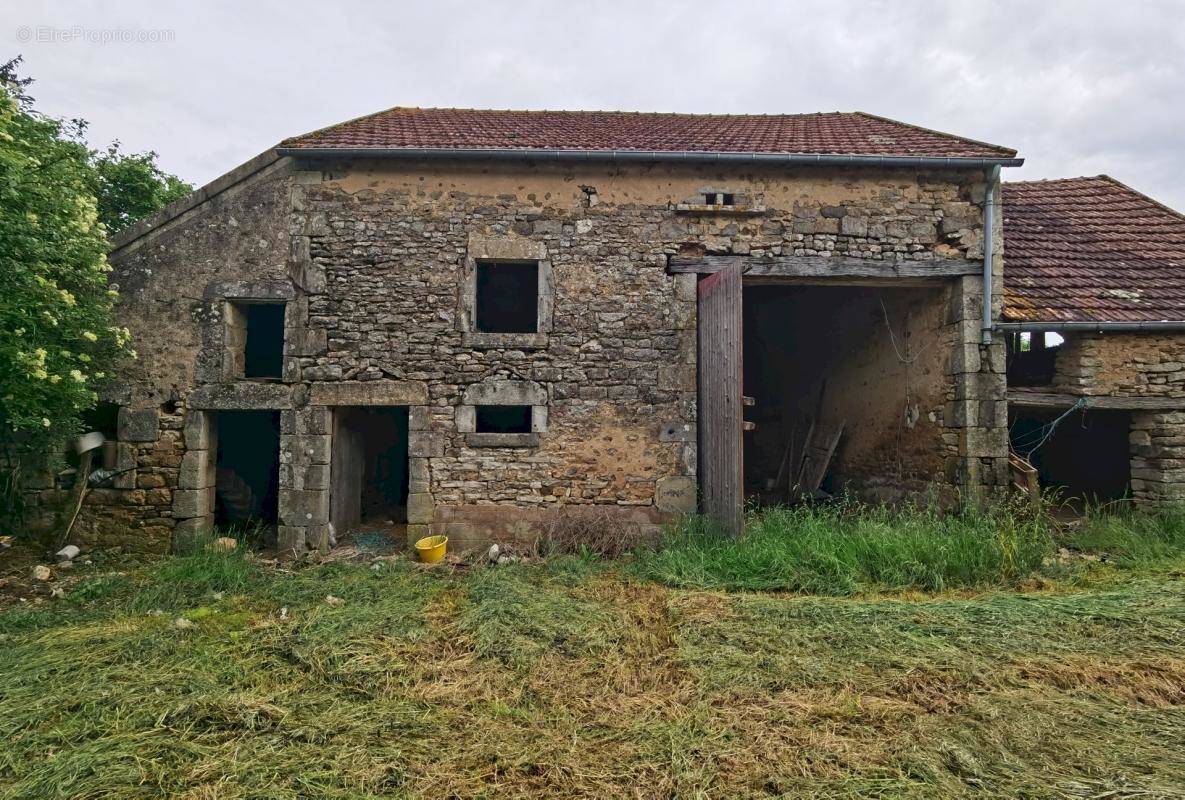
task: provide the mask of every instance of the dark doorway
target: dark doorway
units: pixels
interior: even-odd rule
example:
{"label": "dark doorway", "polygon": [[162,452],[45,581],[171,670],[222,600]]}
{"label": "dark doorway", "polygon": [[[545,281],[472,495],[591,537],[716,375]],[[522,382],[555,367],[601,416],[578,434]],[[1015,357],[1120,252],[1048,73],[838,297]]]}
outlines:
{"label": "dark doorway", "polygon": [[219,525],[238,525],[256,523],[275,526],[277,518],[280,417],[279,411],[222,411],[216,413],[218,440],[216,463],[215,523]]}
{"label": "dark doorway", "polygon": [[1130,452],[1129,447],[1130,413],[1122,411],[1077,410],[1067,415],[1063,410],[1055,410],[1014,407],[1010,409],[1010,435],[1012,448],[1036,467],[1041,486],[1059,490],[1062,499],[1092,504],[1113,501],[1127,496],[1130,488]]}
{"label": "dark doorway", "polygon": [[336,530],[343,533],[355,525],[376,522],[405,522],[409,481],[408,466],[408,409],[404,407],[348,407],[335,410],[332,471],[331,519]]}
{"label": "dark doorway", "polygon": [[948,291],[944,286],[887,287],[746,282],[743,292],[743,394],[755,400],[744,416],[756,426],[744,435],[745,495],[750,502],[767,505],[850,492],[868,501],[897,502],[928,489],[942,469],[941,421],[938,415],[946,401],[943,365],[950,351],[943,335]]}

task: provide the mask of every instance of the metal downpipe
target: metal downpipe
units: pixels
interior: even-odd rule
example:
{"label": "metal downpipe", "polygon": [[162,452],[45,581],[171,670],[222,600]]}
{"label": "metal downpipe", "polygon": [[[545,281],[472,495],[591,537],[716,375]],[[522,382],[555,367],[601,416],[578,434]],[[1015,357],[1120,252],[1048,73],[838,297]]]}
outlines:
{"label": "metal downpipe", "polygon": [[985,188],[984,215],[983,272],[983,292],[981,338],[983,345],[991,344],[994,324],[992,309],[993,305],[992,299],[993,293],[992,265],[994,253],[995,194],[1000,184],[1000,165],[996,164],[987,169],[987,184]]}

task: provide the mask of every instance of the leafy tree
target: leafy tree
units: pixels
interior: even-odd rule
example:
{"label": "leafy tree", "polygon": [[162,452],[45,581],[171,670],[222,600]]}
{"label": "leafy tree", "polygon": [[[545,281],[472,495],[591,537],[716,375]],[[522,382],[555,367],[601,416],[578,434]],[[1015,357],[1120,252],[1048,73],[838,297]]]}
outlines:
{"label": "leafy tree", "polygon": [[156,163],[157,155],[153,150],[138,155],[120,152],[120,142],[113,142],[105,152],[94,154],[92,161],[96,175],[94,191],[97,198],[99,219],[112,235],[136,221],[150,215],[171,202],[189,194],[193,187],[176,176],[162,171]]}
{"label": "leafy tree", "polygon": [[127,329],[113,323],[113,310],[118,294],[108,286],[107,236],[190,191],[189,185],[157,168],[155,153],[123,154],[117,142],[101,153],[89,149],[84,139],[85,121],[52,119],[37,112],[27,90],[32,80],[16,76],[20,56],[0,65],[0,516],[18,516],[21,507],[20,466],[23,454],[60,452],[64,442],[78,430],[80,416],[97,402],[96,386],[108,378],[119,360],[135,356]]}
{"label": "leafy tree", "polygon": [[0,430],[0,435],[14,436],[30,446],[47,447],[73,433],[78,415],[96,402],[95,384],[106,377],[120,356],[128,353],[128,331],[111,323],[115,293],[107,288],[106,233],[98,219],[88,148],[81,139],[82,125],[43,117],[23,105],[8,86],[0,86]]}
{"label": "leafy tree", "polygon": [[155,153],[124,154],[117,141],[101,153],[89,149],[84,139],[85,121],[53,119],[38,113],[27,91],[32,79],[17,77],[20,56],[0,65],[0,442],[21,444],[35,450],[53,449],[77,430],[79,416],[97,401],[96,386],[109,376],[118,359],[133,355],[127,329],[114,324],[112,311],[118,295],[108,287],[107,236],[191,191],[191,186],[158,168]]}

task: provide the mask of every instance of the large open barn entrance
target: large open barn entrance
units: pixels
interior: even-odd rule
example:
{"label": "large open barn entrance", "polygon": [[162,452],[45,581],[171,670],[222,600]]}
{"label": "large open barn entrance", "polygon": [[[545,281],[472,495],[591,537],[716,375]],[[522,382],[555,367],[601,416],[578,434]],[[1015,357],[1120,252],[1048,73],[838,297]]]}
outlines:
{"label": "large open barn entrance", "polygon": [[256,524],[275,525],[277,520],[280,411],[219,411],[214,415],[218,440],[215,480],[215,524],[235,526]]}
{"label": "large open barn entrance", "polygon": [[744,434],[744,490],[749,502],[775,504],[851,491],[867,499],[895,501],[934,482],[942,466],[941,413],[945,397],[943,364],[951,347],[945,324],[948,290],[943,286],[920,285],[901,288],[878,285],[796,285],[746,282],[743,289],[743,394],[754,402],[744,416],[756,426]]}
{"label": "large open barn entrance", "polygon": [[408,408],[404,406],[378,407],[340,407],[335,409],[332,462],[332,485],[330,519],[337,531],[342,533],[361,526],[398,524],[407,522],[408,473]]}
{"label": "large open barn entrance", "polygon": [[1037,471],[1041,486],[1057,490],[1061,498],[1076,505],[1101,503],[1124,498],[1129,494],[1131,476],[1129,437],[1132,416],[1128,411],[1031,408],[1013,405],[1010,409],[1010,437],[1013,450],[1028,460]]}

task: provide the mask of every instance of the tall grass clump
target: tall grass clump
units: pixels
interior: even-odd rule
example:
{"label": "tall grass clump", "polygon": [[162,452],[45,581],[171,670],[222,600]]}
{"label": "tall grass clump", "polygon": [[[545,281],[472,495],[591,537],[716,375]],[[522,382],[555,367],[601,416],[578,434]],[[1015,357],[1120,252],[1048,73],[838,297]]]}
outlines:
{"label": "tall grass clump", "polygon": [[207,599],[210,594],[218,592],[233,594],[245,592],[259,581],[259,569],[249,558],[244,546],[229,550],[214,545],[214,537],[203,537],[193,542],[184,552],[158,563],[131,602],[136,610],[181,608]]}
{"label": "tall grass clump", "polygon": [[1065,539],[1064,544],[1070,549],[1102,555],[1120,566],[1138,567],[1155,565],[1185,557],[1185,509],[1178,508],[1155,515],[1124,509],[1105,509],[1089,514],[1081,526]]}
{"label": "tall grass clump", "polygon": [[841,503],[835,505],[776,508],[749,516],[743,537],[735,540],[716,534],[701,519],[690,518],[670,531],[661,548],[640,550],[633,567],[643,577],[673,586],[706,589],[783,591],[847,596],[861,591],[914,589],[927,591],[1012,583],[1036,571],[1052,550],[1052,531],[1043,516],[1012,504],[987,510],[967,509],[954,513],[914,506],[897,508]]}

